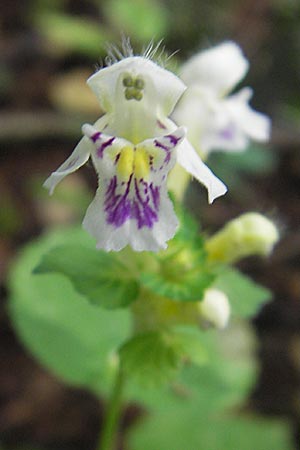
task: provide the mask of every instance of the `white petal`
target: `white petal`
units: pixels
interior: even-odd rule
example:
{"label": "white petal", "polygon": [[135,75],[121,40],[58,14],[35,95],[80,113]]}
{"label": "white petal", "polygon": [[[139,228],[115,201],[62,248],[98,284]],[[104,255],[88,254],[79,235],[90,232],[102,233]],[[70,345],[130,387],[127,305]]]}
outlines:
{"label": "white petal", "polygon": [[229,119],[227,124],[219,128],[217,127],[205,130],[202,136],[201,143],[204,153],[207,154],[213,151],[218,151],[239,152],[245,150],[249,144],[249,140],[247,136],[240,127]]}
{"label": "white petal", "polygon": [[187,126],[188,130],[188,138],[196,150],[201,154],[207,154],[214,150],[237,151],[241,151],[247,148],[250,139],[264,142],[269,138],[270,132],[270,121],[268,117],[251,109],[248,102],[252,95],[252,90],[248,88],[243,89],[239,92],[227,98],[218,98],[212,91],[208,91],[198,86],[193,86],[188,88],[180,100],[173,114],[173,118],[178,124]]}
{"label": "white petal", "polygon": [[[50,195],[52,195],[57,184],[61,181],[68,175],[74,172],[87,162],[93,149],[93,147],[89,139],[83,137],[79,142],[70,156],[62,165],[47,178],[43,185],[45,188],[49,190]],[[102,129],[106,124],[107,118],[104,116],[98,119],[94,125],[98,129]]]}
{"label": "white petal", "polygon": [[252,95],[252,90],[249,88],[245,88],[226,99],[226,107],[229,113],[243,131],[252,139],[257,141],[264,142],[270,138],[271,128],[271,122],[270,118],[263,114],[252,109],[248,103]]}
{"label": "white petal", "polygon": [[143,99],[139,102],[135,102],[135,100],[128,100],[130,102],[151,104],[154,110],[161,110],[167,116],[170,114],[179,98],[185,90],[185,86],[181,80],[171,72],[162,68],[153,62],[143,57],[136,56],[126,58],[106,68],[101,69],[89,78],[87,82],[90,87],[99,99],[102,107],[106,112],[110,112],[119,107],[121,98],[124,98],[124,87],[122,83],[124,76],[141,77],[145,84],[143,92]]}
{"label": "white petal", "polygon": [[89,158],[92,148],[91,144],[88,139],[84,137],[79,142],[70,156],[57,170],[50,175],[44,183],[43,186],[49,190],[50,195],[52,195],[57,184],[64,178],[68,175],[79,169],[82,165],[86,163]]}
{"label": "white petal", "polygon": [[228,41],[205,51],[200,52],[194,56],[184,64],[181,70],[180,77],[187,85],[198,84],[216,91],[220,96],[232,90],[237,83],[244,77],[248,69],[249,65],[247,60],[244,56],[239,46],[233,42]]}
{"label": "white petal", "polygon": [[206,187],[208,191],[208,195],[209,203],[213,203],[214,199],[226,193],[227,189],[223,182],[216,177],[213,173],[202,161],[196,152],[186,138],[177,150],[177,159],[178,163],[201,183]]}
{"label": "white petal", "polygon": [[93,201],[87,211],[83,222],[83,226],[97,241],[97,248],[109,251],[119,251],[129,244],[135,251],[151,251],[156,252],[167,247],[167,241],[173,237],[178,227],[178,221],[174,212],[172,202],[169,200],[166,189],[161,190],[160,201],[160,211],[158,220],[152,228],[143,227],[139,228],[136,221],[128,220],[124,222],[122,226],[117,227],[112,224],[108,224],[103,210],[104,201],[103,190],[99,188]]}
{"label": "white petal", "polygon": [[230,110],[227,105],[227,100],[217,100],[215,104],[214,110],[207,115],[207,120],[201,134],[200,138],[201,146],[206,153],[208,153],[214,150],[235,151],[241,151],[246,149],[249,143],[249,138],[244,131]]}
{"label": "white petal", "polygon": [[203,138],[208,131],[210,135],[211,128],[215,126],[215,111],[219,102],[219,100],[213,92],[195,85],[188,88],[179,101],[172,115],[172,117],[178,125],[185,125],[187,128],[187,133],[188,139],[192,145],[201,155],[203,151],[211,150],[206,145],[204,146]]}

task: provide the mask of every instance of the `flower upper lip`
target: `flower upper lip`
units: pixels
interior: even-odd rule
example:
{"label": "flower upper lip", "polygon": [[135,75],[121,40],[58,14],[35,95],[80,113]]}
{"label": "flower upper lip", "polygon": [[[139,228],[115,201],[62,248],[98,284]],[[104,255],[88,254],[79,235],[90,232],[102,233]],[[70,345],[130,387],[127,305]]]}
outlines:
{"label": "flower upper lip", "polygon": [[[177,102],[186,88],[185,84],[173,73],[160,67],[152,61],[140,56],[133,56],[124,59],[119,62],[98,71],[86,81],[98,98],[104,111],[112,111],[116,107],[115,102],[115,93],[119,77],[122,76],[122,81],[125,74],[136,79],[142,78],[145,84],[149,79],[153,82],[155,91],[159,93],[159,106],[162,110],[164,115],[169,116]],[[153,98],[153,91],[148,94]]]}

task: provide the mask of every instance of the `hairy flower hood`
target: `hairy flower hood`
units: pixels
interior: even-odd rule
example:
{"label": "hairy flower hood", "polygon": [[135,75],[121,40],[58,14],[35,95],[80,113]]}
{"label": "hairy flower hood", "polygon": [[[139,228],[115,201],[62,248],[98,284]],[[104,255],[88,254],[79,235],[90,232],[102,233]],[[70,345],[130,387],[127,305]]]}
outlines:
{"label": "hairy flower hood", "polygon": [[146,58],[138,56],[131,56],[107,67],[99,70],[87,80],[89,86],[98,98],[102,107],[105,112],[110,112],[119,107],[120,101],[123,97],[122,95],[124,88],[123,80],[126,79],[130,81],[141,80],[144,85],[143,96],[141,103],[147,102],[147,107],[152,107],[152,113],[160,113],[166,116],[170,115],[179,99],[186,88],[185,84],[176,76],[171,72],[159,66],[152,61]]}

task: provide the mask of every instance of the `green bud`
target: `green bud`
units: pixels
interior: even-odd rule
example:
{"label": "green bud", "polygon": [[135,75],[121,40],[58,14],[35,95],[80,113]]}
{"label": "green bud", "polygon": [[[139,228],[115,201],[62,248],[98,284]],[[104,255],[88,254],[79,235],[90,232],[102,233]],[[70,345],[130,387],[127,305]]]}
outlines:
{"label": "green bud", "polygon": [[267,256],[272,252],[274,245],[279,241],[279,232],[275,225],[266,217],[258,213],[246,213],[233,220],[226,224],[224,228],[207,240],[206,245],[209,260],[219,262],[232,263],[244,257],[252,255],[258,255]]}

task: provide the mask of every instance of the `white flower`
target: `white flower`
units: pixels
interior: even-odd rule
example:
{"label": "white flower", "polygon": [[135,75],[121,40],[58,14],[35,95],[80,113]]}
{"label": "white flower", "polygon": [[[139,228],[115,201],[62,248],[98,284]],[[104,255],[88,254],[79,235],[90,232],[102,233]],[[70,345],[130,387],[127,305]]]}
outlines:
{"label": "white flower", "polygon": [[270,133],[270,118],[252,109],[248,103],[252,96],[251,88],[245,88],[236,94],[227,96],[245,75],[249,65],[239,47],[234,42],[226,42],[211,49],[201,52],[193,57],[183,65],[180,76],[188,87],[178,104],[173,114],[175,122],[188,128],[188,137],[190,141],[200,154],[206,155],[211,151],[216,150],[239,151],[246,149],[250,139],[263,142],[268,140]]}
{"label": "white flower", "polygon": [[91,157],[99,178],[99,187],[95,197],[87,211],[83,223],[84,228],[97,239],[97,248],[117,251],[129,244],[136,251],[148,250],[155,251],[166,248],[166,242],[175,235],[178,223],[173,207],[167,193],[166,182],[168,173],[177,161],[190,173],[207,187],[210,202],[226,192],[226,187],[208,168],[201,160],[193,148],[185,138],[185,131],[183,127],[178,128],[168,117],[185,89],[183,82],[172,73],[160,67],[145,57],[130,56],[98,72],[88,79],[88,84],[98,97],[105,114],[93,125],[83,125],[84,136],[68,159],[43,183],[52,193],[57,184],[67,175],[78,169]]}
{"label": "white flower", "polygon": [[200,315],[200,319],[203,325],[211,325],[217,328],[222,329],[226,327],[228,323],[230,315],[230,305],[227,297],[222,291],[215,289],[206,289],[203,300],[198,304]]}

